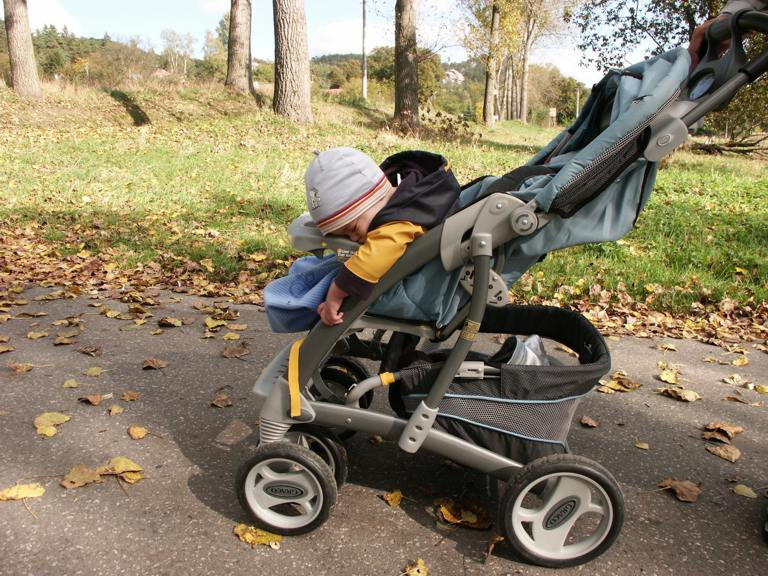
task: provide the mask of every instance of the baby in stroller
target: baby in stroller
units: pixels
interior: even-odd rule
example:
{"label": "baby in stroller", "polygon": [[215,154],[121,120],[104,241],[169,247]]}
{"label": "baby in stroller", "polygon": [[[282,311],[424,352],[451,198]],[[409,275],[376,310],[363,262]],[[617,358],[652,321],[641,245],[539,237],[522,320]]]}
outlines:
{"label": "baby in stroller", "polygon": [[[594,461],[569,453],[566,438],[578,400],[611,368],[606,341],[584,316],[558,308],[507,305],[507,287],[547,252],[580,243],[616,240],[628,232],[648,201],[660,161],[686,140],[688,133],[707,114],[726,105],[739,90],[768,71],[768,50],[748,61],[743,50],[733,48],[720,58],[715,49],[690,73],[690,55],[682,48],[609,74],[596,85],[578,120],[523,166],[500,178],[488,177],[466,185],[445,219],[419,235],[365,296],[349,296],[341,302],[339,324],[316,323],[306,337],[295,341],[275,356],[257,380],[253,392],[263,400],[259,423],[260,445],[236,478],[239,501],[261,527],[286,535],[312,531],[327,519],[346,476],[346,455],[339,436],[357,432],[380,435],[411,454],[425,449],[509,483],[500,501],[497,528],[518,555],[529,562],[552,567],[579,565],[607,551],[620,533],[624,512],[622,492],[610,472]],[[578,354],[578,366],[508,364],[509,347],[489,356],[473,355],[471,348],[482,332],[521,335],[538,334],[566,345]],[[329,249],[340,255],[354,253],[360,246],[341,236],[323,235],[309,214],[294,221],[289,232],[295,248],[321,255]],[[768,33],[768,15],[741,11],[710,27],[708,43],[716,48],[727,35],[738,48],[746,32]],[[374,390],[386,387],[395,415],[368,410]],[[426,338],[445,343],[453,335],[449,349],[424,357],[415,352],[415,343]],[[379,372],[371,376],[355,358],[381,360]],[[364,329],[376,330],[371,340],[361,339]]]}

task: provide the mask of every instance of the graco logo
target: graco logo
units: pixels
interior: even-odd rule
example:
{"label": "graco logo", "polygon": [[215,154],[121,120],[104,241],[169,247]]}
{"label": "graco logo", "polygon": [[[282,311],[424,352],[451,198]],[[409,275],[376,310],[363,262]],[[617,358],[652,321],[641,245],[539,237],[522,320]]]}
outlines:
{"label": "graco logo", "polygon": [[273,484],[265,488],[265,492],[274,497],[289,500],[299,498],[305,494],[304,490],[296,486],[284,484]]}
{"label": "graco logo", "polygon": [[559,503],[555,507],[547,516],[544,521],[544,528],[548,530],[556,529],[571,517],[578,507],[579,502],[578,498],[570,497]]}

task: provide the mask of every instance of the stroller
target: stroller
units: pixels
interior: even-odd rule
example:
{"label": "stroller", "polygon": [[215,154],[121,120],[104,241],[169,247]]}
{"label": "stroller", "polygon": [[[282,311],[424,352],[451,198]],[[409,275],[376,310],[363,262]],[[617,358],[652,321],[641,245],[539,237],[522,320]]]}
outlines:
{"label": "stroller", "polygon": [[[260,445],[236,475],[236,488],[241,503],[261,528],[289,536],[310,532],[326,521],[347,475],[347,455],[341,440],[356,432],[378,435],[412,454],[424,449],[487,474],[507,485],[499,504],[497,529],[523,560],[547,567],[575,566],[597,557],[611,546],[621,530],[624,514],[623,495],[614,477],[599,463],[569,453],[566,438],[577,404],[610,369],[610,356],[604,338],[584,316],[555,307],[509,305],[507,286],[545,254],[568,245],[619,239],[632,228],[652,189],[660,160],[680,146],[705,115],[726,105],[740,89],[768,71],[768,50],[749,60],[741,42],[745,33],[768,33],[768,15],[743,10],[709,29],[707,54],[691,74],[688,51],[680,48],[623,70],[611,71],[594,89],[579,118],[528,163],[500,178],[487,177],[466,185],[461,195],[462,209],[415,241],[364,301],[348,298],[342,307],[344,323],[330,327],[318,322],[308,334],[280,351],[262,372],[253,389],[263,401],[259,423]],[[540,336],[566,345],[578,354],[578,365],[519,365],[507,363],[519,339],[509,338],[495,354],[487,355],[470,350],[480,333]],[[322,237],[306,214],[292,223],[289,235],[295,248],[321,255],[329,249],[341,255],[356,251],[357,245],[340,237]],[[453,291],[448,299],[431,291],[428,299],[441,302],[433,320],[422,320],[408,312],[408,282],[415,278],[424,286]],[[394,416],[369,409],[375,389],[387,387]],[[419,341],[446,342],[453,336],[450,347],[430,354],[416,349]],[[382,362],[378,373],[371,376],[359,358]],[[716,47],[730,35],[732,48],[720,58]]]}

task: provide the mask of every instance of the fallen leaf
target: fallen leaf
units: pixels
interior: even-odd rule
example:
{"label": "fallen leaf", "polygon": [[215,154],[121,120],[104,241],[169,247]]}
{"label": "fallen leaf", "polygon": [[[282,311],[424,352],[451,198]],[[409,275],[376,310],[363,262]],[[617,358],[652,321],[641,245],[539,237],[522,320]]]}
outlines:
{"label": "fallen leaf", "polygon": [[717,441],[726,444],[730,444],[731,440],[729,436],[720,431],[714,430],[712,431],[703,431],[701,437],[704,441]]}
{"label": "fallen leaf", "polygon": [[206,329],[205,333],[204,334],[201,338],[202,339],[208,339],[215,338],[216,336],[216,334]]}
{"label": "fallen leaf", "polygon": [[657,377],[662,381],[669,384],[677,385],[679,381],[679,372],[675,369],[668,368],[663,370]]}
{"label": "fallen leaf", "polygon": [[223,408],[232,406],[232,403],[229,397],[228,393],[220,389],[216,391],[212,400],[211,405],[215,407]]}
{"label": "fallen leaf", "polygon": [[63,330],[57,333],[57,337],[70,339],[71,338],[75,338],[80,335],[81,331],[79,327],[76,327],[65,330]]}
{"label": "fallen leaf", "polygon": [[250,351],[245,343],[243,343],[238,346],[234,347],[229,347],[225,348],[222,352],[222,356],[229,359],[241,359],[251,353]]}
{"label": "fallen leaf", "polygon": [[735,494],[752,499],[756,499],[758,496],[754,490],[747,486],[743,484],[738,484],[731,489]]}
{"label": "fallen leaf", "polygon": [[701,399],[701,396],[696,392],[692,390],[679,387],[664,387],[656,390],[661,394],[675,399],[680,401],[689,402],[693,402]]}
{"label": "fallen leaf", "polygon": [[569,355],[573,357],[577,358],[579,357],[578,353],[573,350],[567,346],[566,346],[562,344],[558,344],[555,348],[557,350],[564,352]]}
{"label": "fallen leaf", "polygon": [[142,472],[134,471],[127,471],[118,475],[121,479],[130,484],[134,484],[144,478]]}
{"label": "fallen leaf", "polygon": [[16,485],[0,491],[0,501],[21,500],[20,499],[41,497],[45,493],[45,489],[39,482],[30,484]]}
{"label": "fallen leaf", "polygon": [[104,396],[100,394],[94,394],[78,398],[78,401],[92,405],[97,406],[104,400]]}
{"label": "fallen leaf", "polygon": [[240,335],[233,332],[228,332],[221,338],[224,340],[229,340],[227,341],[234,340],[238,340],[240,339]]}
{"label": "fallen leaf", "polygon": [[731,385],[740,387],[745,385],[749,383],[750,381],[744,378],[739,374],[733,374],[729,376],[721,379],[722,382]]}
{"label": "fallen leaf", "polygon": [[182,321],[176,318],[172,317],[163,317],[158,320],[158,325],[161,327],[180,327],[183,325]]}
{"label": "fallen leaf", "polygon": [[110,416],[116,415],[120,414],[124,412],[124,408],[119,405],[115,404],[113,404],[108,408],[108,412]]}
{"label": "fallen leaf", "polygon": [[250,545],[253,549],[260,545],[265,545],[275,549],[279,549],[282,539],[281,535],[271,533],[253,526],[248,526],[244,524],[237,524],[234,528],[234,534],[243,542]]}
{"label": "fallen leaf", "polygon": [[27,338],[33,340],[44,338],[48,336],[48,333],[43,331],[39,332],[33,331],[31,331],[27,333]]}
{"label": "fallen leaf", "polygon": [[426,565],[422,559],[418,558],[416,562],[407,564],[404,570],[400,576],[428,576],[428,570]]}
{"label": "fallen leaf", "polygon": [[0,344],[0,354],[14,351],[15,349],[13,346],[5,344]]}
{"label": "fallen leaf", "polygon": [[585,427],[591,428],[595,428],[599,426],[599,422],[595,420],[588,416],[583,416],[580,421],[580,424]]}
{"label": "fallen leaf", "polygon": [[159,335],[164,333],[164,330],[160,328],[153,330],[150,333],[150,335]]}
{"label": "fallen leaf", "polygon": [[471,528],[484,530],[490,528],[492,521],[488,512],[485,508],[475,503],[468,499],[465,499],[458,503],[449,498],[439,498],[434,502],[437,507],[437,513],[439,518],[448,523],[467,526]]}
{"label": "fallen leaf", "polygon": [[78,340],[76,338],[72,338],[59,336],[55,339],[54,344],[56,346],[65,345],[69,345],[78,343]]}
{"label": "fallen leaf", "polygon": [[7,367],[11,369],[15,373],[19,374],[20,373],[25,373],[31,371],[34,367],[34,365],[29,363],[24,363],[8,362]]}
{"label": "fallen leaf", "polygon": [[708,363],[715,363],[717,362],[717,358],[711,355],[706,357],[703,360],[703,362]]}
{"label": "fallen leaf", "polygon": [[707,423],[704,427],[704,429],[710,431],[717,431],[723,433],[730,439],[734,438],[737,435],[745,431],[743,427],[736,425],[734,425],[724,421],[715,421]]}
{"label": "fallen leaf", "polygon": [[86,346],[79,349],[78,348],[78,352],[88,355],[93,357],[101,355],[102,351],[101,347],[95,346]]}
{"label": "fallen leaf", "polygon": [[72,468],[64,477],[60,482],[60,485],[67,489],[78,488],[94,482],[102,482],[101,476],[98,472],[83,465],[77,465]]}
{"label": "fallen leaf", "polygon": [[754,389],[754,391],[760,394],[768,394],[768,385],[764,385],[760,384],[762,385],[756,385]]}
{"label": "fallen leaf", "polygon": [[8,343],[10,340],[10,336],[1,335],[0,338],[0,344],[4,343]]}
{"label": "fallen leaf", "polygon": [[102,475],[119,475],[128,472],[140,472],[144,469],[139,465],[126,457],[120,456],[112,458],[106,465],[96,469],[97,472]]}
{"label": "fallen leaf", "polygon": [[670,343],[663,343],[661,344],[657,344],[655,348],[662,351],[672,351],[677,352],[677,349],[675,345]]}
{"label": "fallen leaf", "polygon": [[136,391],[126,391],[122,393],[121,399],[125,401],[135,401],[139,399],[140,395],[140,393]]}
{"label": "fallen leaf", "polygon": [[69,379],[64,382],[63,387],[64,388],[75,388],[79,387],[80,384],[74,379]]}
{"label": "fallen leaf", "polygon": [[383,443],[384,441],[383,437],[379,435],[372,435],[368,437],[368,442],[373,445],[379,445]]}
{"label": "fallen leaf", "polygon": [[71,417],[61,413],[51,412],[47,412],[37,416],[34,421],[34,425],[38,434],[48,437],[54,436],[57,432],[56,426],[69,421]]}
{"label": "fallen leaf", "polygon": [[147,370],[151,369],[160,370],[167,367],[168,363],[164,361],[154,358],[145,358],[143,364],[142,369]]}
{"label": "fallen leaf", "polygon": [[484,561],[486,563],[488,559],[492,554],[496,545],[504,540],[504,537],[495,532],[493,532],[491,536],[486,545],[486,557]]}
{"label": "fallen leaf", "polygon": [[745,356],[739,356],[739,357],[735,359],[730,363],[734,366],[741,367],[745,366],[749,363],[749,359]]}
{"label": "fallen leaf", "polygon": [[246,324],[227,324],[227,328],[234,331],[243,331],[247,329],[248,325]]}
{"label": "fallen leaf", "polygon": [[135,440],[143,439],[148,433],[147,428],[138,426],[130,426],[127,431],[128,435]]}
{"label": "fallen leaf", "polygon": [[682,481],[670,478],[666,478],[659,483],[659,487],[663,489],[673,489],[678,500],[685,502],[696,502],[702,492],[698,485],[688,480],[684,480]]}
{"label": "fallen leaf", "polygon": [[643,442],[639,442],[635,444],[635,447],[642,450],[650,450],[650,447],[648,443]]}
{"label": "fallen leaf", "polygon": [[398,507],[402,501],[403,495],[400,490],[394,490],[396,491],[389,492],[383,495],[382,498],[391,508]]}
{"label": "fallen leaf", "polygon": [[741,451],[733,445],[717,445],[709,444],[705,446],[706,450],[715,455],[731,462],[735,462],[741,457]]}
{"label": "fallen leaf", "polygon": [[215,319],[209,315],[205,320],[205,324],[210,330],[214,330],[222,326],[226,326],[227,322],[226,320]]}

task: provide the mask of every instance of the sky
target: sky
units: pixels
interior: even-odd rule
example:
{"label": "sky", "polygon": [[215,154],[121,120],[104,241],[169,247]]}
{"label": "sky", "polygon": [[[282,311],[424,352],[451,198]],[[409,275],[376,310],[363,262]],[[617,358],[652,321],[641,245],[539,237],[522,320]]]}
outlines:
{"label": "sky", "polygon": [[[137,37],[157,51],[162,50],[161,31],[170,28],[181,34],[190,34],[197,39],[197,51],[201,52],[206,30],[213,31],[221,17],[229,8],[231,0],[28,0],[31,26],[33,30],[50,23],[60,29],[65,26],[76,35],[101,38],[107,32],[113,39],[124,40]],[[305,0],[310,57],[333,53],[361,53],[362,0]],[[458,19],[456,0],[420,0],[417,24],[420,44],[437,50],[444,62],[465,60],[467,56],[459,41],[454,22]],[[597,70],[580,66],[580,53],[568,42],[561,39],[538,48],[531,61],[538,64],[554,64],[564,73],[590,86],[602,76]],[[367,33],[366,46],[368,50],[394,43],[394,0],[368,0]],[[274,56],[272,9],[272,0],[252,0],[252,53],[255,58],[272,60]]]}

